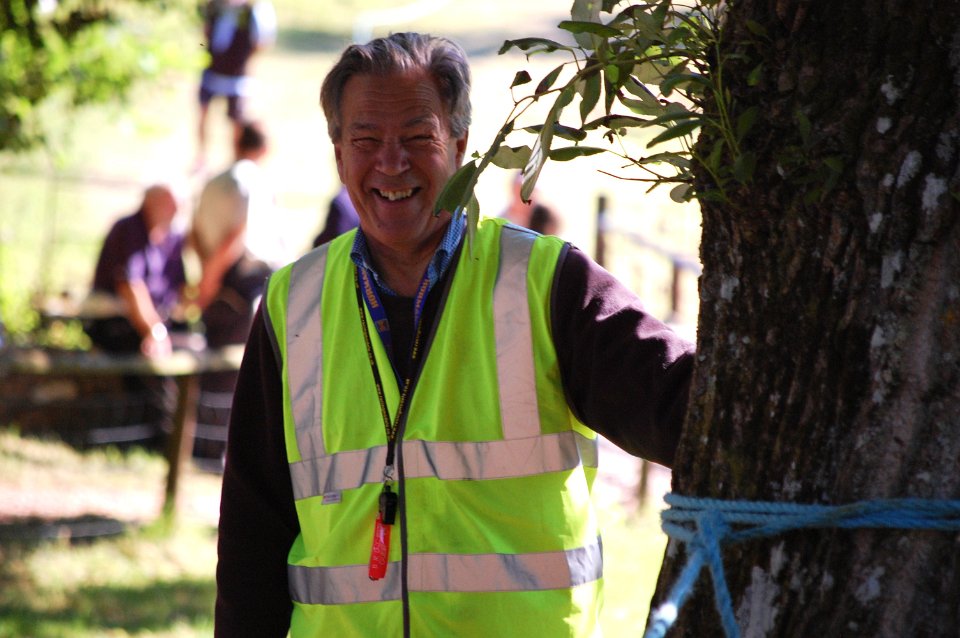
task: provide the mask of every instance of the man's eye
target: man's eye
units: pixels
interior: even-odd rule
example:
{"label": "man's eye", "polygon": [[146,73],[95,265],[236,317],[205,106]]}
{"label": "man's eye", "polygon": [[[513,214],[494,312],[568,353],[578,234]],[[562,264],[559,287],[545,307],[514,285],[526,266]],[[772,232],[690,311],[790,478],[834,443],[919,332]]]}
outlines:
{"label": "man's eye", "polygon": [[419,135],[417,136],[413,136],[407,139],[407,143],[414,146],[424,146],[432,143],[433,139],[432,135]]}
{"label": "man's eye", "polygon": [[361,138],[353,138],[353,145],[358,148],[362,150],[369,150],[375,148],[379,142],[376,138],[368,137]]}

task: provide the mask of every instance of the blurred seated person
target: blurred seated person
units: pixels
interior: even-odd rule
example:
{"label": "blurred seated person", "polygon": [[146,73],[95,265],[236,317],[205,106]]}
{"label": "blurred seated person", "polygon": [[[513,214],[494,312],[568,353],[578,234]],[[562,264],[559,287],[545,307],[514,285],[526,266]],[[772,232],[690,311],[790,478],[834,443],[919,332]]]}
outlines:
{"label": "blurred seated person", "polygon": [[98,308],[98,317],[91,320],[86,327],[93,343],[101,349],[112,352],[138,352],[151,357],[169,354],[172,348],[169,332],[172,327],[171,312],[178,302],[181,290],[186,281],[182,252],[185,236],[173,225],[179,206],[179,198],[171,184],[159,183],[146,188],[140,208],[133,214],[119,219],[108,232],[98,259],[90,298],[86,304],[88,308]]}
{"label": "blurred seated person", "polygon": [[314,239],[313,246],[315,248],[352,229],[359,225],[359,217],[345,187],[341,187],[340,191],[330,202],[324,227],[318,236]]}

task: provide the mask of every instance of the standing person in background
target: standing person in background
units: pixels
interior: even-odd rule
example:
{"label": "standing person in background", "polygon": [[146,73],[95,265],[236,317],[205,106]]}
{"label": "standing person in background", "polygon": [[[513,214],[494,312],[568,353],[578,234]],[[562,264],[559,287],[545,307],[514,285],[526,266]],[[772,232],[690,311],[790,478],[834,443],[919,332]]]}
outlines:
{"label": "standing person in background", "polygon": [[[244,124],[235,146],[235,162],[230,168],[209,181],[204,188],[192,221],[189,243],[200,261],[200,279],[196,286],[191,285],[187,313],[192,317],[199,316],[207,346],[213,348],[244,343],[267,278],[273,269],[254,254],[249,247],[250,239],[264,240],[263,232],[275,236],[279,229],[271,228],[252,236],[250,223],[259,217],[270,217],[272,195],[266,187],[258,164],[266,155],[268,148],[266,136],[258,122]],[[197,416],[198,432],[208,433],[195,441],[194,456],[221,460],[223,454],[227,421],[237,375],[235,371],[205,372],[201,377]]]}
{"label": "standing person in background", "polygon": [[317,247],[350,230],[357,227],[359,223],[359,217],[347,191],[345,187],[341,187],[337,195],[331,200],[323,229],[314,240],[313,247]]}
{"label": "standing person in background", "polygon": [[215,637],[408,636],[597,637],[603,563],[598,523],[590,494],[597,467],[599,433],[628,451],[670,466],[685,414],[694,358],[693,346],[644,311],[637,297],[575,247],[495,218],[481,219],[469,247],[464,247],[467,220],[462,210],[433,212],[438,195],[465,158],[470,117],[470,72],[463,49],[447,39],[411,33],[399,33],[348,48],[322,83],[321,98],[339,173],[361,218],[359,227],[316,249],[272,275],[248,340],[230,423],[219,527]]}
{"label": "standing person in background", "polygon": [[86,328],[95,345],[112,352],[140,352],[147,356],[162,356],[170,353],[172,348],[169,334],[171,313],[177,304],[186,279],[182,253],[185,235],[173,225],[181,199],[172,185],[163,183],[147,187],[139,211],[117,221],[107,234],[98,259],[92,289],[93,296],[116,301],[121,312],[114,316],[93,319]]}
{"label": "standing person in background", "polygon": [[190,244],[199,256],[201,264],[201,276],[195,295],[195,301],[202,309],[207,306],[220,289],[224,275],[244,255],[267,264],[272,270],[285,262],[286,241],[274,217],[274,195],[261,165],[268,152],[268,138],[260,122],[243,123],[234,148],[235,161],[229,168],[208,181],[202,191],[193,217],[190,234]]}
{"label": "standing person in background", "polygon": [[270,238],[279,241],[281,229],[270,227],[273,195],[260,166],[268,151],[268,140],[261,124],[255,121],[243,124],[235,145],[235,161],[230,168],[211,179],[203,189],[192,222],[189,242],[200,259],[201,275],[196,294],[196,302],[203,313],[206,337],[209,345],[216,347],[245,341],[253,313],[253,305],[258,301],[266,278],[272,271],[275,264],[268,264],[264,257],[276,252],[272,248]]}
{"label": "standing person in background", "polygon": [[198,148],[195,169],[202,170],[206,161],[207,127],[209,107],[214,97],[220,96],[227,99],[227,118],[233,122],[235,136],[239,136],[242,123],[247,118],[246,103],[253,89],[253,79],[248,73],[249,62],[256,52],[273,44],[276,37],[276,14],[270,0],[209,0],[204,10],[204,32],[210,57],[208,65],[202,75],[199,90]]}

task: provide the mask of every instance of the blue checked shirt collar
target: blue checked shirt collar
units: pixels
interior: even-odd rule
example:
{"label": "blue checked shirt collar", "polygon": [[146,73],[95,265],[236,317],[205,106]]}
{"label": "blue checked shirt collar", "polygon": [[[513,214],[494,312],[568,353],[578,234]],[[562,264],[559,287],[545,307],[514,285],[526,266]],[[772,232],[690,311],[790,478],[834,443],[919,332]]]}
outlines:
{"label": "blue checked shirt collar", "polygon": [[[428,293],[444,274],[452,261],[455,252],[463,236],[466,226],[465,213],[454,213],[452,219],[434,255],[427,268],[426,275],[428,282]],[[351,259],[357,267],[366,269],[370,274],[378,288],[383,292],[395,296],[399,295],[388,287],[374,267],[362,229],[358,228],[351,251]]]}

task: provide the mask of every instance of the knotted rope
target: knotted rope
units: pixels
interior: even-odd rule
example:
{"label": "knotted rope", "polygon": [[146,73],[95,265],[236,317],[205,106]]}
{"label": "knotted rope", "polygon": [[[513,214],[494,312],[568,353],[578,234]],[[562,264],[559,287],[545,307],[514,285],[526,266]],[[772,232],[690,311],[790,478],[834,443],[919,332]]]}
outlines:
{"label": "knotted rope", "polygon": [[704,564],[709,567],[715,594],[715,603],[727,638],[739,638],[740,634],[723,570],[720,546],[753,539],[770,537],[789,531],[813,528],[863,528],[918,529],[947,531],[960,530],[960,500],[902,499],[871,500],[836,506],[827,505],[740,501],[687,497],[671,493],[664,497],[670,508],[661,512],[662,528],[668,536],[687,545],[689,558],[665,601],[651,615],[651,622],[643,638],[662,638],[676,620],[678,612],[689,596]]}

